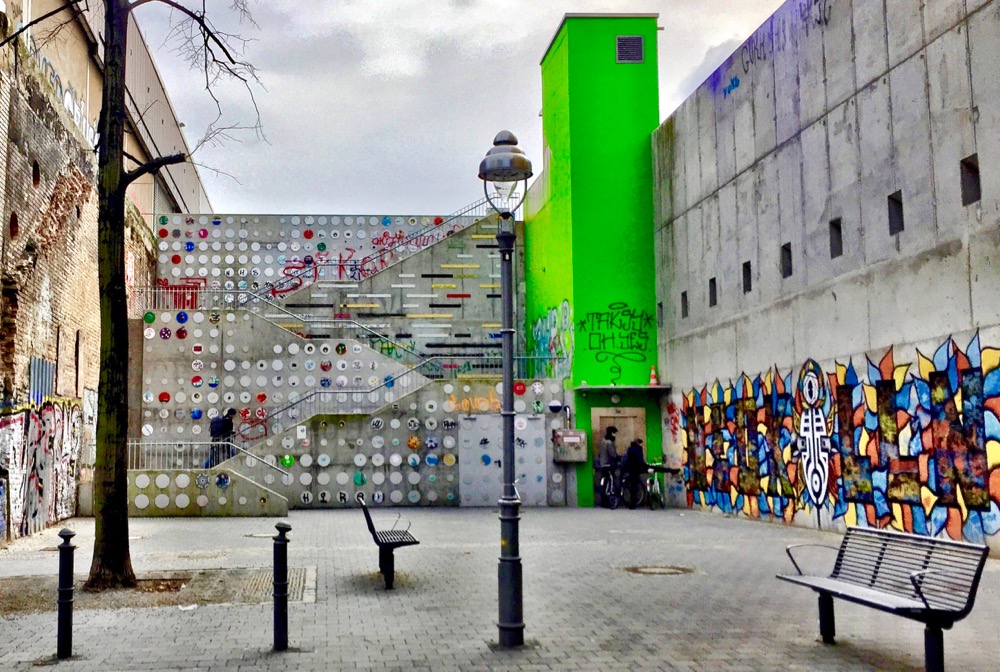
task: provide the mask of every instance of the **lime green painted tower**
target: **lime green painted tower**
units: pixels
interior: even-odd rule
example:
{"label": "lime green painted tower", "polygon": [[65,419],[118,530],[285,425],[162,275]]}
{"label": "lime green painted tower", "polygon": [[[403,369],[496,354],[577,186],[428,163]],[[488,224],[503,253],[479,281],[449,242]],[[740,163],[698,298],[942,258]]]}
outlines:
{"label": "lime green painted tower", "polygon": [[[658,125],[657,14],[567,14],[541,61],[543,102],[542,115],[544,147],[543,170],[528,193],[525,230],[526,338],[529,355],[551,358],[546,371],[536,371],[536,376],[563,377],[574,391],[574,426],[591,432],[591,450],[607,424],[619,426],[619,451],[634,438],[644,438],[649,460],[662,455],[661,390],[650,386],[650,369],[657,364],[657,317],[655,277],[651,135]],[[589,463],[577,468],[578,502],[585,506],[593,503],[593,474]]]}

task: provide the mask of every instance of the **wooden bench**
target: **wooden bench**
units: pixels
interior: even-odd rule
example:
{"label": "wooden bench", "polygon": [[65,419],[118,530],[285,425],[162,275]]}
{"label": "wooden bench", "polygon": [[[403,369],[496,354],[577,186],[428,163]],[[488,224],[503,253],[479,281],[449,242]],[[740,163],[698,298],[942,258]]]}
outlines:
{"label": "wooden bench", "polygon": [[824,644],[833,644],[835,636],[833,597],[838,598],[925,623],[925,667],[928,672],[944,672],[943,629],[948,629],[971,611],[988,552],[985,546],[874,529],[850,527],[839,547],[826,546],[838,551],[833,570],[829,576],[804,575],[791,550],[805,546],[825,546],[819,544],[799,544],[788,546],[786,550],[798,574],[777,576],[778,579],[809,587],[818,593],[820,632]]}
{"label": "wooden bench", "polygon": [[386,590],[392,590],[394,582],[394,550],[400,547],[419,544],[419,541],[407,530],[400,530],[395,528],[395,524],[399,522],[399,516],[391,529],[385,530],[376,530],[371,516],[365,501],[364,492],[358,492],[356,498],[363,511],[369,531],[379,550],[379,569],[384,579]]}

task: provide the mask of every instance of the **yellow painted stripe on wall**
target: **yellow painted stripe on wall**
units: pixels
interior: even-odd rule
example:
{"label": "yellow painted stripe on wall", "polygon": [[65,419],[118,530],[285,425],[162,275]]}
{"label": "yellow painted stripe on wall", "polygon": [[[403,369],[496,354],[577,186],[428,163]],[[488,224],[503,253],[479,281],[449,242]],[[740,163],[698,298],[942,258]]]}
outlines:
{"label": "yellow painted stripe on wall", "polygon": [[453,314],[406,314],[406,319],[449,319],[453,318]]}
{"label": "yellow painted stripe on wall", "polygon": [[434,289],[456,289],[458,284],[437,283],[430,286]]}
{"label": "yellow painted stripe on wall", "polygon": [[473,234],[471,239],[478,240],[482,240],[495,239],[496,236],[491,234]]}
{"label": "yellow painted stripe on wall", "polygon": [[499,289],[501,285],[493,283],[495,284],[481,284],[478,286],[482,289]]}
{"label": "yellow painted stripe on wall", "polygon": [[477,274],[456,274],[453,276],[457,279],[475,279],[479,277]]}
{"label": "yellow painted stripe on wall", "polygon": [[382,307],[381,304],[375,303],[371,303],[367,304],[347,304],[343,307],[350,308],[378,308]]}
{"label": "yellow painted stripe on wall", "polygon": [[440,264],[440,269],[479,269],[481,266],[478,264]]}
{"label": "yellow painted stripe on wall", "polygon": [[501,328],[501,323],[484,323],[481,328]]}

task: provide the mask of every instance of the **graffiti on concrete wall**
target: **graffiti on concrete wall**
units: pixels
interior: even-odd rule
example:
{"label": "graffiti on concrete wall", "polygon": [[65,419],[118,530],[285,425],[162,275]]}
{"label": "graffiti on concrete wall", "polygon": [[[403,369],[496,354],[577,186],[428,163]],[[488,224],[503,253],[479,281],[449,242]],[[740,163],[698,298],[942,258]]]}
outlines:
{"label": "graffiti on concrete wall", "polygon": [[655,343],[654,322],[653,315],[644,309],[632,307],[627,302],[614,302],[608,305],[607,310],[587,313],[577,324],[577,330],[581,337],[580,354],[591,354],[597,363],[606,363],[612,384],[620,383],[623,374],[623,366],[629,363],[646,364],[650,346]]}
{"label": "graffiti on concrete wall", "polygon": [[567,378],[571,377],[572,360],[574,349],[574,326],[572,308],[568,300],[563,300],[560,306],[551,308],[544,317],[537,319],[532,327],[531,334],[534,346],[529,354],[536,360],[534,374],[540,377],[555,378]]}
{"label": "graffiti on concrete wall", "polygon": [[7,494],[6,479],[0,479],[0,546],[7,539]]}
{"label": "graffiti on concrete wall", "polygon": [[863,367],[835,362],[833,371],[826,372],[812,359],[796,371],[769,370],[752,379],[744,375],[726,387],[718,382],[683,395],[681,439],[689,505],[698,504],[725,512],[784,519],[788,523],[803,515],[816,522],[837,521],[849,525],[887,527],[922,535],[941,535],[979,543],[1000,531],[1000,349],[981,346],[978,334],[964,350],[949,337],[930,357],[916,351],[916,363],[897,364],[892,348],[876,363],[868,359]]}
{"label": "graffiti on concrete wall", "polygon": [[74,401],[47,400],[41,404],[0,417],[0,454],[7,472],[10,504],[9,515],[11,536],[17,538],[43,529],[49,524],[75,515],[77,462],[79,457],[83,432],[83,415],[81,407]]}

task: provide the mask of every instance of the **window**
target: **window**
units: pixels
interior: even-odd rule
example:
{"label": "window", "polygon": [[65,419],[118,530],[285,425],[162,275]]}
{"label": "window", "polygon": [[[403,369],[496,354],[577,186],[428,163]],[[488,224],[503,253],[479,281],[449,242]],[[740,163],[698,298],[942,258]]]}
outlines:
{"label": "window", "polygon": [[9,236],[12,240],[17,238],[19,231],[19,226],[18,217],[16,212],[12,212],[10,216],[9,223]]}
{"label": "window", "polygon": [[644,59],[643,46],[643,36],[618,36],[616,39],[616,63],[643,63]]}
{"label": "window", "polygon": [[682,319],[688,317],[689,313],[689,309],[688,296],[687,291],[681,291],[681,315]]}
{"label": "window", "polygon": [[843,243],[842,222],[841,218],[837,218],[830,221],[829,226],[830,250],[830,259],[838,258],[843,255]]}
{"label": "window", "polygon": [[743,263],[742,269],[743,285],[744,294],[752,292],[752,269],[750,260]]}
{"label": "window", "polygon": [[33,187],[38,187],[40,184],[40,167],[37,160],[34,160],[32,166],[32,183]]}
{"label": "window", "polygon": [[962,201],[963,206],[968,206],[981,200],[981,184],[978,160],[978,154],[973,154],[960,162]]}
{"label": "window", "polygon": [[897,191],[887,197],[888,205],[889,231],[890,235],[897,235],[905,229],[904,218],[903,203],[901,191]]}
{"label": "window", "polygon": [[782,278],[788,278],[792,276],[793,272],[793,265],[791,244],[790,242],[782,245],[780,258]]}
{"label": "window", "polygon": [[82,335],[81,330],[77,330],[75,335],[74,356],[75,386],[75,395],[78,399],[80,396],[80,381],[81,377],[80,372],[81,365]]}
{"label": "window", "polygon": [[709,281],[709,306],[713,307],[717,305],[717,282],[716,278],[711,278]]}

